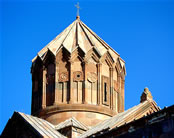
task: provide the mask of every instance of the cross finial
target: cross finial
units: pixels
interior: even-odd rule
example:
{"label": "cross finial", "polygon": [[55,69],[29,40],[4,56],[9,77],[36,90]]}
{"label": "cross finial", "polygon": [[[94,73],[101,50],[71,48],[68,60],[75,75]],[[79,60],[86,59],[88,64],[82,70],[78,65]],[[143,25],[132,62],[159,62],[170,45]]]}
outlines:
{"label": "cross finial", "polygon": [[81,17],[79,15],[79,8],[80,10],[79,2],[76,2],[78,3],[74,6],[77,8],[77,14],[76,18],[77,18]]}

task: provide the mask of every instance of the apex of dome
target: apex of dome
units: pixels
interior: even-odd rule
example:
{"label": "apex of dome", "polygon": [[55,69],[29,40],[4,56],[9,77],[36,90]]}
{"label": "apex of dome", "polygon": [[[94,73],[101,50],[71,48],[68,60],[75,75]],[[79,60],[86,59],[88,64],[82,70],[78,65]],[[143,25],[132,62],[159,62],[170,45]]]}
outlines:
{"label": "apex of dome", "polygon": [[108,44],[95,33],[86,25],[80,20],[80,15],[76,16],[76,20],[71,24],[61,33],[49,43],[41,50],[39,51],[37,55],[32,61],[33,62],[37,59],[36,57],[39,57],[42,61],[45,58],[48,51],[52,52],[55,57],[62,47],[63,48],[64,48],[71,54],[77,47],[81,49],[85,54],[89,51],[94,48],[98,51],[100,51],[101,56],[102,56],[109,51],[112,57],[116,59],[119,55],[116,51],[111,48]]}
{"label": "apex of dome", "polygon": [[79,20],[80,20],[80,16],[76,16],[76,19]]}

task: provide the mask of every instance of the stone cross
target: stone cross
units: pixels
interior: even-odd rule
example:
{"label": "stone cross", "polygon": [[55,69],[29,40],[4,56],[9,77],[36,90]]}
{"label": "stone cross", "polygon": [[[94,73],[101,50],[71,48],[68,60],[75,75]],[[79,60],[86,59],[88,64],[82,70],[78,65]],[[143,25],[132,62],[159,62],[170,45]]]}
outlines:
{"label": "stone cross", "polygon": [[77,16],[79,16],[79,8],[80,10],[79,2],[76,2],[78,3],[74,6],[77,8]]}

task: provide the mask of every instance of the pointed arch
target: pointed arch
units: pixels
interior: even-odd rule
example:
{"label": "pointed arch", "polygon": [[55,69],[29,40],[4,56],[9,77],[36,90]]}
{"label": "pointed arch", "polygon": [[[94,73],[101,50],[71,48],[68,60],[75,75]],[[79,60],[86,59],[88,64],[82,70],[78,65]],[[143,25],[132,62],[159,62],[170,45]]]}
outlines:
{"label": "pointed arch", "polygon": [[77,58],[82,62],[84,60],[84,56],[85,54],[81,48],[79,47],[77,47],[72,51],[71,56],[71,60],[73,61]]}
{"label": "pointed arch", "polygon": [[49,63],[54,63],[55,61],[55,57],[53,53],[49,50],[45,53],[43,60],[43,64],[46,66],[48,66]]}
{"label": "pointed arch", "polygon": [[100,60],[102,64],[103,63],[106,62],[109,67],[112,68],[113,68],[114,60],[112,56],[108,50],[101,58]]}
{"label": "pointed arch", "polygon": [[119,74],[120,74],[121,70],[122,72],[122,67],[120,61],[120,59],[118,58],[116,63],[115,66]]}
{"label": "pointed arch", "polygon": [[125,76],[126,74],[126,68],[124,64],[123,68],[123,72]]}
{"label": "pointed arch", "polygon": [[85,57],[86,62],[87,61],[91,58],[93,58],[96,63],[98,63],[100,58],[101,58],[101,54],[100,53],[96,47],[94,47],[90,49],[87,53]]}

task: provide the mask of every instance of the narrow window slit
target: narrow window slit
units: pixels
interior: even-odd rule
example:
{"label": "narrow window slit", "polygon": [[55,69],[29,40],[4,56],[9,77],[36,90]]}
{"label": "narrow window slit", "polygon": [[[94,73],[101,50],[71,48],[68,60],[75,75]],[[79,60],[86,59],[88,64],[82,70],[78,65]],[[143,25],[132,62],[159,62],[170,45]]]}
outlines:
{"label": "narrow window slit", "polygon": [[106,103],[107,99],[107,83],[104,83],[104,100]]}

